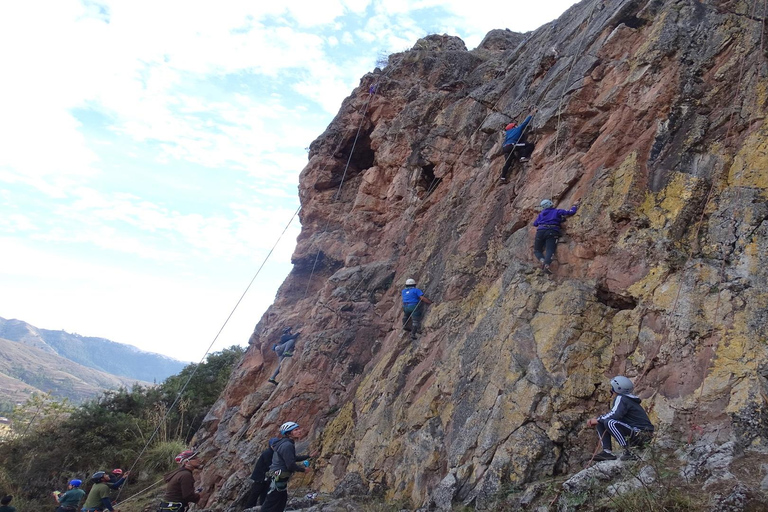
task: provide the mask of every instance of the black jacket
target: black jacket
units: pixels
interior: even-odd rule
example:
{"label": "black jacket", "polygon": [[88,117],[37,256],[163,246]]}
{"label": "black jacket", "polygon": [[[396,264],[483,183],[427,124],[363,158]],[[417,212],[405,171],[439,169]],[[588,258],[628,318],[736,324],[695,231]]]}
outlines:
{"label": "black jacket", "polygon": [[305,467],[295,463],[309,459],[309,456],[296,456],[294,442],[291,438],[286,437],[279,440],[272,445],[274,452],[271,464],[269,468],[270,472],[279,470],[284,473],[305,472]]}
{"label": "black jacket", "polygon": [[599,421],[616,420],[638,429],[642,430],[653,431],[654,427],[650,421],[646,412],[640,404],[641,400],[639,397],[628,394],[623,395],[617,395],[614,400],[612,410],[598,418]]}
{"label": "black jacket", "polygon": [[250,478],[255,482],[263,482],[266,478],[266,474],[270,467],[274,453],[272,445],[280,439],[278,438],[271,438],[268,444],[268,448],[261,453],[255,464],[252,474]]}

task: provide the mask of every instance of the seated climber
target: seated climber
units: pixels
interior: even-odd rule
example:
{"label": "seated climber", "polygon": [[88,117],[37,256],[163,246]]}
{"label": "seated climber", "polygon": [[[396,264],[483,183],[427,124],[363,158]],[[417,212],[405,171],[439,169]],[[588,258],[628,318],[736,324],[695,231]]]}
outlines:
{"label": "seated climber", "polygon": [[408,278],[405,283],[406,287],[402,290],[403,312],[403,329],[407,331],[407,326],[409,319],[411,322],[411,338],[415,340],[420,329],[421,321],[423,317],[424,308],[423,304],[432,304],[432,301],[424,295],[423,291],[416,287],[416,282],[413,278]]}
{"label": "seated climber", "polygon": [[527,141],[525,137],[525,131],[533,116],[529,115],[519,126],[513,122],[508,124],[505,128],[505,139],[502,147],[502,151],[505,157],[505,162],[500,177],[500,181],[506,182],[508,173],[514,161],[519,159],[520,163],[528,161],[534,149],[534,144]]}
{"label": "seated climber", "polygon": [[624,450],[620,460],[634,460],[638,457],[630,451],[631,447],[642,447],[652,439],[654,428],[646,412],[640,404],[642,400],[631,393],[635,387],[629,378],[623,376],[616,376],[610,382],[612,396],[615,395],[612,408],[608,413],[596,418],[592,418],[587,421],[587,426],[596,428],[603,450],[592,458],[596,461],[616,460],[618,458],[612,453],[612,435]]}
{"label": "seated climber", "polygon": [[276,378],[280,371],[282,362],[285,358],[292,357],[295,346],[296,340],[300,333],[292,334],[292,327],[289,326],[284,328],[279,343],[274,346],[273,349],[278,356],[278,365],[275,371],[268,381],[275,385],[279,384],[277,383]]}
{"label": "seated climber", "polygon": [[[537,229],[534,244],[534,255],[541,262],[542,268],[545,273],[551,274],[550,266],[557,247],[557,242],[561,234],[560,226],[567,216],[571,216],[575,214],[579,206],[579,202],[575,203],[569,210],[556,209],[553,202],[548,199],[543,199],[540,204],[542,210],[537,217],[533,224]],[[546,253],[541,253],[544,248]]]}

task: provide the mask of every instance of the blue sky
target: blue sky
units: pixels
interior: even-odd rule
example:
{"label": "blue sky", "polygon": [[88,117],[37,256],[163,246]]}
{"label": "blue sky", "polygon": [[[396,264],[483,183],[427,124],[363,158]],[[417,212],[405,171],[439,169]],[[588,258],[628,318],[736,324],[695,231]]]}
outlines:
{"label": "blue sky", "polygon": [[[21,319],[42,328],[99,336],[185,360],[199,360],[298,205],[298,176],[307,159],[306,147],[324,130],[351,91],[382,56],[411,48],[418,38],[431,33],[458,35],[473,49],[490,29],[507,28],[524,33],[556,18],[574,2],[570,0],[543,0],[539,2],[431,1],[314,1],[234,2],[28,0],[0,5],[0,292],[0,317]],[[213,349],[245,343],[290,268],[290,258],[300,227],[296,219]]]}

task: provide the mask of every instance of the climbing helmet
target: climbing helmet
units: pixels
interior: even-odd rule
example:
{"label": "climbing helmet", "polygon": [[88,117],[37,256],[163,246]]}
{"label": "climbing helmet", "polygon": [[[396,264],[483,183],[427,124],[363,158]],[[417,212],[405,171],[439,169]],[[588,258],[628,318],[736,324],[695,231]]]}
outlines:
{"label": "climbing helmet", "polygon": [[611,387],[613,391],[617,394],[625,394],[630,393],[634,390],[634,386],[630,379],[624,376],[615,376],[611,381]]}
{"label": "climbing helmet", "polygon": [[123,473],[122,469],[118,468],[111,470],[112,475],[113,474],[119,476],[123,474]]}
{"label": "climbing helmet", "polygon": [[414,279],[410,278],[409,278],[405,281],[405,285],[408,286],[414,286],[416,285],[416,281]]}
{"label": "climbing helmet", "polygon": [[76,488],[81,486],[82,485],[82,481],[78,479],[74,479],[69,482],[69,485]]}
{"label": "climbing helmet", "polygon": [[296,429],[300,427],[297,423],[289,421],[281,425],[280,430],[280,434],[283,435]]}
{"label": "climbing helmet", "polygon": [[91,477],[94,482],[98,482],[102,480],[106,473],[103,471],[97,471]]}
{"label": "climbing helmet", "polygon": [[544,209],[551,208],[555,205],[554,204],[550,199],[545,199],[541,201],[540,206]]}
{"label": "climbing helmet", "polygon": [[197,457],[197,451],[190,449],[182,452],[178,454],[175,458],[175,462],[179,464],[183,464]]}

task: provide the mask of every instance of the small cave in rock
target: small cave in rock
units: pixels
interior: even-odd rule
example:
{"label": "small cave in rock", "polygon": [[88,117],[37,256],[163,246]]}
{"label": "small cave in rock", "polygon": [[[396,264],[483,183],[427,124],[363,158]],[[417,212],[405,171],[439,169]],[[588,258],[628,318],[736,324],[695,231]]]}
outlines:
{"label": "small cave in rock", "polygon": [[375,153],[371,148],[371,144],[370,133],[362,131],[356,139],[353,137],[344,142],[335,153],[335,157],[345,161],[349,160],[349,167],[347,170],[347,178],[373,166],[375,157]]}
{"label": "small cave in rock", "polygon": [[422,166],[419,180],[417,186],[421,187],[425,189],[427,195],[431,194],[435,190],[442,180],[442,178],[436,178],[434,172],[435,165],[430,163],[424,166]]}
{"label": "small cave in rock", "polygon": [[633,309],[637,306],[637,302],[635,298],[610,291],[606,288],[599,286],[596,291],[597,300],[601,303],[613,309],[620,310],[629,310]]}
{"label": "small cave in rock", "polygon": [[648,22],[633,15],[619,20],[619,24],[623,24],[630,28],[635,29],[640,28]]}
{"label": "small cave in rock", "polygon": [[342,179],[346,182],[352,179],[358,175],[363,171],[373,166],[375,159],[375,153],[371,147],[370,131],[374,128],[371,127],[369,131],[362,131],[355,137],[351,137],[339,145],[333,156],[337,163],[332,166],[330,177],[324,177],[315,184],[315,190],[323,190],[337,187],[342,183]]}

